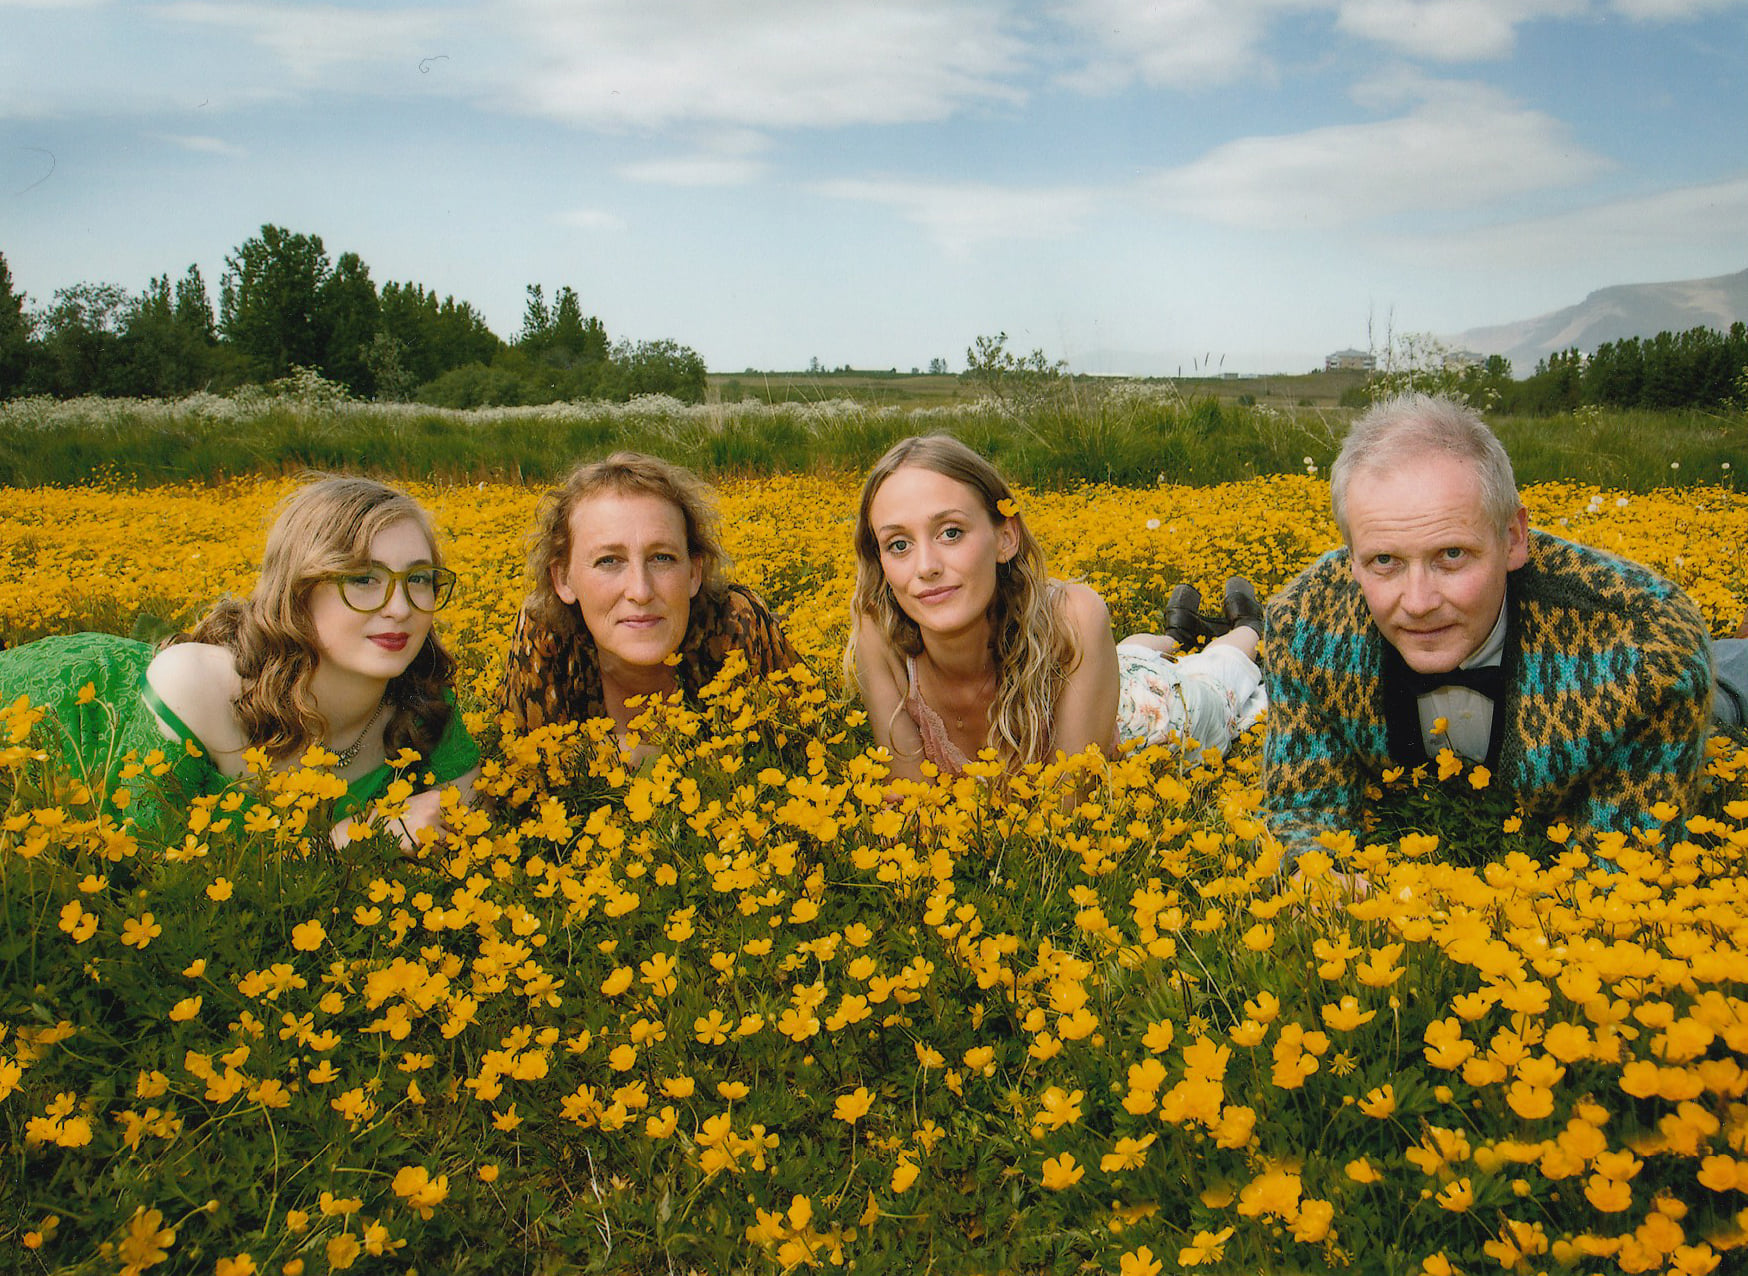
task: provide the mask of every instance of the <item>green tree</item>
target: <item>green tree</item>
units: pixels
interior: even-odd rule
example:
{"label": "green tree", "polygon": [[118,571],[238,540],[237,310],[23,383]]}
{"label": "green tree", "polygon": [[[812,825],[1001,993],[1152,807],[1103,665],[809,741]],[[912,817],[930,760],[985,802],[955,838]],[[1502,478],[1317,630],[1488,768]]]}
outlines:
{"label": "green tree", "polygon": [[1496,354],[1487,356],[1483,362],[1461,366],[1457,372],[1457,387],[1466,401],[1479,410],[1497,410],[1504,402],[1513,385],[1511,363],[1506,357]]}
{"label": "green tree", "polygon": [[522,326],[515,344],[530,353],[538,353],[546,344],[552,325],[552,313],[545,300],[542,284],[531,284],[526,286],[526,300]]}
{"label": "green tree", "polygon": [[173,292],[168,275],[153,277],[145,291],[133,299],[124,317],[121,340],[122,373],[112,392],[146,396],[181,395],[211,384],[220,365],[210,305],[197,267],[192,266]]}
{"label": "green tree", "polygon": [[542,285],[528,285],[522,328],[505,368],[520,380],[527,403],[589,398],[604,392],[601,385],[612,355],[605,326],[597,317],[585,315],[577,292],[569,286],[561,286],[549,306]]}
{"label": "green tree", "polygon": [[1583,393],[1586,402],[1609,406],[1630,407],[1639,404],[1644,378],[1644,361],[1640,338],[1633,337],[1617,342],[1604,342],[1593,352],[1585,368],[1583,379]]}
{"label": "green tree", "polygon": [[404,401],[410,397],[417,382],[405,365],[406,345],[385,329],[379,329],[363,352],[363,358],[370,374],[377,400],[393,402]]}
{"label": "green tree", "polygon": [[582,363],[600,363],[609,357],[606,330],[598,318],[583,315],[579,298],[573,289],[567,286],[561,288],[554,310],[548,349],[562,353],[566,366]]}
{"label": "green tree", "polygon": [[133,302],[126,291],[117,285],[81,283],[57,290],[49,307],[33,319],[38,338],[29,366],[28,388],[61,397],[126,393],[121,338]]}
{"label": "green tree", "polygon": [[472,363],[491,364],[504,346],[471,305],[446,296],[440,301],[437,294],[412,281],[384,284],[380,296],[381,329],[401,344],[397,356],[412,385],[424,385],[448,371]]}
{"label": "green tree", "polygon": [[190,264],[182,280],[177,283],[175,291],[174,317],[178,325],[185,331],[199,336],[210,345],[217,341],[216,323],[209,294],[198,265]]}
{"label": "green tree", "polygon": [[966,352],[966,371],[960,375],[994,399],[1015,404],[1031,404],[1047,398],[1061,387],[1067,367],[1066,361],[1050,361],[1042,349],[1034,349],[1029,356],[1017,356],[1007,349],[1008,334],[1003,331],[993,336],[978,336]]}
{"label": "green tree", "polygon": [[367,266],[356,253],[342,253],[333,270],[322,283],[317,301],[321,312],[319,326],[326,334],[326,347],[321,367],[324,375],[347,386],[352,393],[366,397],[376,394],[375,375],[366,355],[381,326],[381,305]]}
{"label": "green tree", "polygon": [[14,291],[12,276],[4,255],[0,253],[0,400],[9,397],[21,390],[25,383],[30,354],[31,323],[25,308],[25,296]]}
{"label": "green tree", "polygon": [[515,345],[527,355],[560,368],[569,368],[581,363],[602,363],[611,356],[606,328],[597,317],[584,315],[579,296],[571,286],[562,286],[550,307],[546,302],[542,285],[528,285],[522,328]]}
{"label": "green tree", "polygon": [[622,342],[614,348],[600,384],[601,392],[607,397],[623,400],[646,394],[667,394],[686,402],[701,403],[705,397],[707,371],[704,359],[694,351],[670,339],[661,339],[653,341]]}
{"label": "green tree", "polygon": [[1556,352],[1539,361],[1535,370],[1529,377],[1506,388],[1501,408],[1510,414],[1546,416],[1571,411],[1582,404],[1582,379],[1584,359],[1575,347],[1564,351]]}
{"label": "green tree", "polygon": [[219,327],[222,334],[247,360],[252,374],[266,381],[286,376],[295,366],[322,368],[328,349],[328,333],[323,326],[322,290],[332,268],[319,236],[295,234],[270,223],[226,258],[226,273],[222,276]]}

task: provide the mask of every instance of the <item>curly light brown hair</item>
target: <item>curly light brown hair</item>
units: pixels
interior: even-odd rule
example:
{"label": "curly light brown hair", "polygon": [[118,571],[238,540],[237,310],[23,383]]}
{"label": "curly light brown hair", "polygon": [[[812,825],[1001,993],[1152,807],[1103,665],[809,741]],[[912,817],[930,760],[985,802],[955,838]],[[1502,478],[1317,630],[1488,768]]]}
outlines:
{"label": "curly light brown hair", "polygon": [[[374,537],[395,524],[410,520],[425,534],[434,566],[442,566],[441,550],[430,515],[410,496],[385,484],[359,477],[328,474],[294,491],[281,502],[270,530],[257,583],[247,599],[222,598],[183,640],[230,648],[243,687],[234,705],[250,747],[260,747],[275,761],[290,757],[327,738],[328,724],[316,704],[310,686],[321,655],[309,605],[310,595],[325,575],[367,567]],[[394,711],[384,729],[384,745],[390,757],[406,746],[429,758],[453,712],[444,692],[452,685],[456,665],[433,629],[407,669],[390,682],[386,695]]]}
{"label": "curly light brown hair", "polygon": [[[688,469],[651,455],[623,451],[576,467],[561,484],[543,496],[528,543],[527,569],[532,591],[525,605],[529,624],[555,636],[564,644],[575,643],[587,634],[580,610],[557,596],[553,576],[567,565],[573,549],[571,515],[581,503],[602,493],[651,495],[677,507],[684,521],[688,554],[702,566],[699,597],[718,600],[727,591],[730,560],[717,539],[714,503],[710,487]],[[694,607],[688,630],[698,619],[698,609]]]}

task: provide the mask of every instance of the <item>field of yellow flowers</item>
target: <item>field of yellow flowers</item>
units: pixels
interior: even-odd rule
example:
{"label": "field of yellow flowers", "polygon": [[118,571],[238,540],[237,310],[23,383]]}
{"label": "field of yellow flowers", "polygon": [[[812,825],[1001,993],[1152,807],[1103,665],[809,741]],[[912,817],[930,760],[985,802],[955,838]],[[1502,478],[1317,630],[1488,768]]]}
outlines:
{"label": "field of yellow flowers", "polygon": [[[1642,834],[1599,847],[1523,823],[1468,776],[1403,776],[1384,824],[1332,833],[1289,883],[1258,815],[1255,740],[1222,759],[1143,750],[1107,763],[1067,758],[1014,779],[891,788],[834,674],[849,589],[852,480],[780,478],[723,484],[721,512],[737,575],[775,604],[812,667],[753,686],[727,672],[697,706],[656,705],[648,716],[662,754],[629,771],[598,728],[567,726],[491,743],[484,783],[496,809],[452,812],[454,831],[413,861],[372,842],[338,854],[300,832],[322,813],[321,785],[300,771],[193,803],[163,827],[135,827],[104,786],[46,767],[34,710],[0,697],[0,1271],[214,1273],[901,1270],[971,1272],[1735,1272],[1748,1260],[1748,749],[1714,740],[1701,811],[1646,811]],[[219,593],[247,588],[280,482],[210,488],[0,490],[0,637],[189,622]],[[1188,578],[1212,593],[1234,571],[1274,588],[1334,542],[1324,483],[1300,476],[1217,487],[1021,494],[1057,574],[1085,577],[1107,596],[1119,630],[1154,628],[1170,585]],[[1534,524],[1635,558],[1684,585],[1724,633],[1748,603],[1748,500],[1716,487],[1626,496],[1560,484],[1526,492]],[[535,494],[492,485],[417,491],[436,513],[463,585],[440,623],[464,670],[463,700],[482,733],[521,584],[522,541]],[[1334,891],[1335,870],[1361,870],[1376,889],[1357,901]],[[145,757],[120,784],[148,787],[163,760]]]}

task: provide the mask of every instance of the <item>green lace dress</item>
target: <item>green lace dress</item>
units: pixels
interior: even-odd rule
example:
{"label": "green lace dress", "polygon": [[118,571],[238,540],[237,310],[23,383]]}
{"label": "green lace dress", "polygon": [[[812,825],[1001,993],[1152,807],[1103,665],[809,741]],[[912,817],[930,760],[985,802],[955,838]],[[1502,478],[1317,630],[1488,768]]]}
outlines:
{"label": "green lace dress", "polygon": [[[22,696],[47,711],[34,734],[63,767],[95,786],[118,787],[119,772],[131,761],[143,764],[156,751],[169,769],[159,776],[148,773],[124,784],[132,800],[127,809],[138,824],[146,825],[178,798],[220,792],[237,781],[213,767],[198,739],[163,702],[145,679],[155,648],[133,639],[97,632],[45,638],[0,653],[0,704],[10,704]],[[479,755],[456,710],[425,768],[442,785],[474,767]],[[386,788],[394,774],[386,764],[352,780],[335,813],[340,817],[362,809]],[[80,692],[89,683],[95,694],[80,704]]]}

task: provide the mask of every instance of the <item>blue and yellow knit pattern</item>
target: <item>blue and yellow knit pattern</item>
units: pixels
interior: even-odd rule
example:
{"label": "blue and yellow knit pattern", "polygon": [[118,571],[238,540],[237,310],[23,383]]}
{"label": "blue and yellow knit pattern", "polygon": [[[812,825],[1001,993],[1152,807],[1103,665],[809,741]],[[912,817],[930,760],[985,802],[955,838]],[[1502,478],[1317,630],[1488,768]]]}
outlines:
{"label": "blue and yellow knit pattern", "polygon": [[[1661,800],[1686,811],[1701,768],[1712,684],[1710,639],[1701,613],[1677,587],[1636,565],[1541,532],[1530,532],[1528,564],[1509,575],[1505,697],[1496,708],[1496,731],[1503,731],[1493,784],[1512,791],[1529,821],[1566,822],[1579,834],[1622,831],[1652,822],[1644,812]],[[1392,767],[1382,685],[1384,639],[1373,623],[1344,549],[1324,555],[1269,602],[1266,610],[1264,663],[1270,707],[1263,771],[1271,827],[1295,856],[1325,829],[1359,829],[1364,790]]]}

